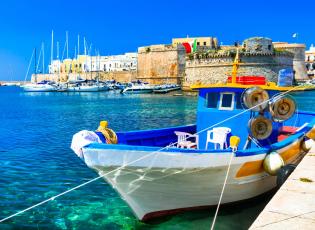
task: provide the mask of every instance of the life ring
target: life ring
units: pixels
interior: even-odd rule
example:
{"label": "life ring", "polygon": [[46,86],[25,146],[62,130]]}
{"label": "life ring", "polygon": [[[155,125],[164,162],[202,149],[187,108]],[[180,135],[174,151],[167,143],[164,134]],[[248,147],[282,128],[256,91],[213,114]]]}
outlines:
{"label": "life ring", "polygon": [[252,87],[250,88],[249,88],[244,91],[242,101],[243,99],[244,104],[247,108],[257,112],[259,111],[263,111],[268,105],[269,96],[267,92],[263,89],[259,87]]}
{"label": "life ring", "polygon": [[95,131],[100,132],[103,134],[103,135],[105,139],[107,144],[116,144],[118,143],[118,139],[116,133],[111,129],[107,128],[108,124],[108,122],[106,121],[101,121],[99,126],[97,130]]}
{"label": "life ring", "polygon": [[250,119],[248,124],[249,132],[250,136],[258,140],[262,140],[266,139],[271,135],[272,131],[272,121],[260,115],[256,117],[251,119]]}
{"label": "life ring", "polygon": [[294,115],[296,108],[296,104],[294,100],[288,97],[284,97],[271,102],[269,108],[270,108],[270,112],[274,121],[278,122],[282,122],[288,119]]}

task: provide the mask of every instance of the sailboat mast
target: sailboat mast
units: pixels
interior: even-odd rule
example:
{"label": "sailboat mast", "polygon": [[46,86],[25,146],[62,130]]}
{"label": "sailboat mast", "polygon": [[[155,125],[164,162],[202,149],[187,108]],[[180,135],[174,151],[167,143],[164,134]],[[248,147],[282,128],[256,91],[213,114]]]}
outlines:
{"label": "sailboat mast", "polygon": [[37,60],[36,53],[36,49],[35,47],[35,51],[34,58],[35,56],[34,63],[34,73],[36,76],[37,63],[36,64]]}
{"label": "sailboat mast", "polygon": [[54,49],[53,51],[54,47],[54,34],[52,29],[51,45],[51,67],[52,65],[53,59],[53,55]]}
{"label": "sailboat mast", "polygon": [[66,49],[67,55],[67,59],[69,59],[69,54],[68,49],[69,51],[68,38],[68,31],[66,31],[66,43],[67,51]]}
{"label": "sailboat mast", "polygon": [[80,35],[78,35],[78,45],[77,54],[79,57],[80,51]]}
{"label": "sailboat mast", "polygon": [[44,75],[45,71],[45,57],[44,46],[44,42],[42,42],[42,51],[43,57],[42,68],[42,72]]}

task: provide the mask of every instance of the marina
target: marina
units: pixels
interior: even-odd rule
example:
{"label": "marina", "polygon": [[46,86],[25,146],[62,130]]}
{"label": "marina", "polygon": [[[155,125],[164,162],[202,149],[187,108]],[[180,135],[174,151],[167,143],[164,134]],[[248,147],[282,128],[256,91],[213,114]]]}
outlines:
{"label": "marina", "polygon": [[178,230],[315,229],[315,105],[315,34],[311,17],[315,3],[307,0],[292,3],[273,1],[261,3],[253,1],[240,1],[233,5],[230,1],[212,1],[198,0],[193,2],[161,0],[157,2],[127,1],[52,2],[12,1],[3,2],[0,17],[0,150],[0,230],[32,229],[75,230]]}

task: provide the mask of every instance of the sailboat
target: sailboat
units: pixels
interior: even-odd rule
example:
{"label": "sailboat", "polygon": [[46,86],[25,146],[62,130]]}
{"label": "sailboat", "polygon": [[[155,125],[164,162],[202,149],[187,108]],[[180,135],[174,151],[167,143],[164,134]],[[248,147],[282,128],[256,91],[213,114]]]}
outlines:
{"label": "sailboat", "polygon": [[[36,48],[35,48],[32,55],[29,66],[30,68],[30,65],[32,61],[33,55],[35,56],[34,61],[34,71],[35,83],[28,83],[21,86],[24,91],[27,92],[52,92],[57,91],[57,88],[54,82],[43,80],[45,81],[37,82],[37,74],[38,70],[37,67],[36,52]],[[42,44],[40,55],[42,54],[44,47]],[[25,82],[29,71],[29,68],[28,69],[25,79],[24,83]],[[44,54],[43,55],[44,57]]]}

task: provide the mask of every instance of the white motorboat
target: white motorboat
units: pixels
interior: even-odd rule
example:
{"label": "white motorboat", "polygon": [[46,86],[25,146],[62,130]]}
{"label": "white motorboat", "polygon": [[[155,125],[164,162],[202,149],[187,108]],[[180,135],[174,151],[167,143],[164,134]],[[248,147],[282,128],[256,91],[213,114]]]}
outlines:
{"label": "white motorboat", "polygon": [[95,81],[89,80],[83,80],[81,81],[67,82],[67,92],[91,92],[108,91],[109,89],[109,88],[106,84]]}
{"label": "white motorboat", "polygon": [[166,93],[173,91],[176,91],[181,89],[181,87],[179,85],[175,84],[163,84],[165,85],[160,85],[155,87],[153,91],[153,93],[161,94]]}
{"label": "white motorboat", "polygon": [[144,93],[152,93],[153,91],[155,86],[149,85],[151,84],[145,83],[144,82],[137,80],[139,81],[133,81],[129,83],[128,84],[126,88],[121,91],[121,93],[139,94]]}

